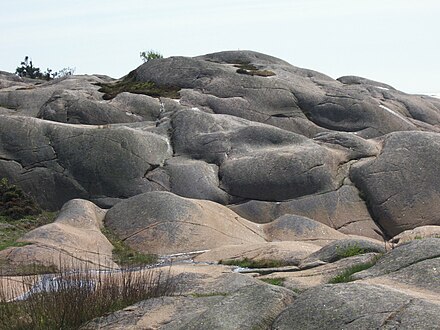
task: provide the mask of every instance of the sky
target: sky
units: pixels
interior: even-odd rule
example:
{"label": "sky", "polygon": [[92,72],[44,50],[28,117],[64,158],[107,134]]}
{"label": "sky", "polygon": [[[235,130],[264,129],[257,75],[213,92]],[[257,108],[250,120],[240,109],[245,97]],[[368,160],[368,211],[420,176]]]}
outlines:
{"label": "sky", "polygon": [[315,70],[336,78],[346,75],[356,75],[390,84],[396,88],[409,93],[440,93],[440,0],[246,0],[224,0],[220,1],[200,0],[142,0],[0,0],[0,70],[14,72],[25,56],[31,56],[34,65],[44,70],[50,68],[56,71],[66,67],[76,67],[75,74],[103,74],[116,78],[120,78],[141,64],[139,56],[140,51],[154,50],[166,56],[193,56],[226,50],[253,50],[280,58],[296,66]]}

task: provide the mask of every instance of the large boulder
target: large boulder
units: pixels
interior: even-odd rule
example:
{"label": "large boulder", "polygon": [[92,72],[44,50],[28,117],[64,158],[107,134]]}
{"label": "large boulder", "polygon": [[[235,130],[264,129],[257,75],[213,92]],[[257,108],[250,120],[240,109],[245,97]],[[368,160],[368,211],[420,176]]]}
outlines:
{"label": "large boulder", "polygon": [[424,225],[440,225],[440,177],[437,165],[440,161],[440,137],[437,133],[419,132],[396,132],[383,137],[383,146],[382,151],[376,158],[367,158],[356,163],[351,168],[350,177],[361,192],[368,204],[374,219],[385,231],[385,233],[392,237],[403,231]]}
{"label": "large boulder", "polygon": [[398,329],[435,329],[440,322],[440,306],[436,303],[416,298],[394,290],[372,285],[351,283],[345,284],[319,286],[308,290],[300,295],[277,319],[271,328],[279,330],[286,329]]}
{"label": "large boulder", "polygon": [[171,155],[172,151],[167,137],[149,132],[122,127],[78,126],[55,123],[27,117],[9,116],[0,116],[0,176],[8,178],[11,182],[19,184],[26,192],[30,193],[43,208],[54,210],[59,208],[68,200],[79,197],[88,199],[104,205],[114,199],[126,198],[155,188],[145,176],[147,172],[164,163]]}
{"label": "large boulder", "polygon": [[240,217],[225,207],[213,202],[183,198],[168,192],[151,192],[138,195],[118,203],[108,211],[104,222],[109,227],[126,243],[136,250],[148,253],[165,254],[172,254],[197,251],[210,249],[225,245],[232,245],[265,242],[264,233],[259,226]]}

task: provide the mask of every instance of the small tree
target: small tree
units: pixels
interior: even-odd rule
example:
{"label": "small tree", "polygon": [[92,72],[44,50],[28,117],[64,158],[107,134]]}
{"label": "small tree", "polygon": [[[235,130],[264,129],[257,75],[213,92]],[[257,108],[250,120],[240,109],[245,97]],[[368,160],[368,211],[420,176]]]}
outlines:
{"label": "small tree", "polygon": [[57,72],[56,70],[55,73],[52,69],[48,68],[46,70],[43,74],[38,67],[34,67],[31,59],[27,55],[22,63],[21,61],[21,66],[16,68],[16,74],[21,77],[25,77],[33,79],[43,79],[50,80],[56,78],[60,78],[71,75],[75,72],[75,68],[66,67]]}
{"label": "small tree", "polygon": [[36,67],[33,66],[33,63],[31,59],[30,59],[27,55],[22,63],[21,61],[21,66],[16,68],[16,74],[21,77],[27,77],[33,79],[41,79],[44,75],[40,72],[40,68]]}
{"label": "small tree", "polygon": [[140,52],[140,57],[141,59],[144,63],[149,61],[153,59],[159,59],[163,58],[163,55],[158,52],[157,52],[153,50],[148,50],[150,51],[144,52],[146,51]]}

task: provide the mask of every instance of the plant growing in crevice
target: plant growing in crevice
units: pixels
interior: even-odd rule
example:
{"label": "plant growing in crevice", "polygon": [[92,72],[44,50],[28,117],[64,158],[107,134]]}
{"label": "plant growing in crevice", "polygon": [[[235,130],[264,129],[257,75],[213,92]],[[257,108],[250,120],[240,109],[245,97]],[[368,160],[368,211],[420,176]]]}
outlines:
{"label": "plant growing in crevice", "polygon": [[145,254],[134,250],[130,247],[122,240],[109,228],[105,228],[101,230],[107,238],[114,247],[112,253],[114,262],[123,267],[126,266],[134,267],[138,266],[142,266],[157,263],[158,259],[157,255],[153,254]]}

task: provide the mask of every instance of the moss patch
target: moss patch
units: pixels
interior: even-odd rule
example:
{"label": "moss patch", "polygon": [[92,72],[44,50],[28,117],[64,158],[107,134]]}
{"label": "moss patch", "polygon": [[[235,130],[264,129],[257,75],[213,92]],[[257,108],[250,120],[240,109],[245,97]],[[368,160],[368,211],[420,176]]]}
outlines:
{"label": "moss patch", "polygon": [[337,250],[338,257],[341,259],[363,254],[365,254],[367,251],[356,244],[353,244],[353,245],[343,248]]}
{"label": "moss patch", "polygon": [[175,86],[167,85],[158,85],[150,81],[146,82],[142,82],[136,81],[135,74],[136,73],[132,72],[121,80],[114,83],[98,83],[97,85],[101,87],[98,91],[104,93],[103,99],[108,100],[112,99],[118,95],[119,93],[126,92],[137,94],[142,94],[157,98],[161,97],[165,97],[175,99],[180,99],[180,93],[179,95],[180,88]]}

